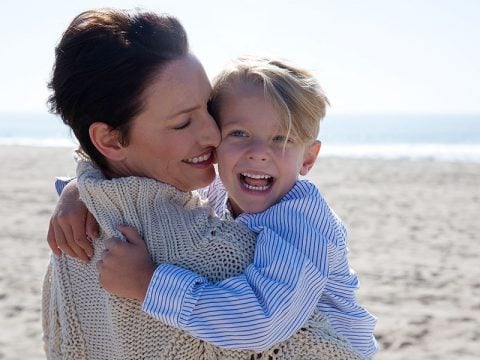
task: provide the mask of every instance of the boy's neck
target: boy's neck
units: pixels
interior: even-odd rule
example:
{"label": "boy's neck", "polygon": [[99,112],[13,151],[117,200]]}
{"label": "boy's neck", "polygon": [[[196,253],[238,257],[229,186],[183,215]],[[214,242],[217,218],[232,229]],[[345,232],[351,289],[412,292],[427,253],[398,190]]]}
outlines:
{"label": "boy's neck", "polygon": [[230,213],[234,220],[235,219],[244,212],[239,208],[233,205],[233,204],[230,198],[227,198],[227,203],[226,201],[227,208]]}
{"label": "boy's neck", "polygon": [[[228,197],[227,198],[226,205],[229,212],[233,219],[235,219],[239,216],[245,212]],[[288,191],[275,201],[276,202],[270,206],[272,206],[279,203],[285,195],[291,191],[294,186],[294,184]],[[268,209],[268,207],[260,211],[254,212],[257,213],[261,213]],[[296,181],[299,181],[299,177],[297,177]]]}

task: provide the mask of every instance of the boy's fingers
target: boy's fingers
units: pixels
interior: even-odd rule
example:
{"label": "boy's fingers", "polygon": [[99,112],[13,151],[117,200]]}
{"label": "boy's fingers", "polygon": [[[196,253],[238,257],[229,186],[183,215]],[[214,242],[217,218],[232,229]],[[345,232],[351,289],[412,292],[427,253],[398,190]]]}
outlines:
{"label": "boy's fingers", "polygon": [[56,243],[59,249],[70,256],[75,257],[75,253],[74,252],[69,245],[64,235],[64,233],[61,227],[54,222],[53,224],[54,232]]}
{"label": "boy's fingers", "polygon": [[86,232],[88,236],[92,239],[98,239],[99,235],[99,226],[96,220],[93,215],[89,212],[87,212],[86,227]]}
{"label": "boy's fingers", "polygon": [[81,260],[85,262],[89,262],[89,258],[83,250],[76,244],[74,236],[72,229],[68,226],[61,227],[56,225],[54,226],[55,236],[57,243],[58,247],[64,252],[70,256]]}
{"label": "boy's fingers", "polygon": [[125,226],[121,225],[118,229],[124,234],[127,239],[127,241],[133,244],[140,245],[145,245],[144,241],[140,236],[135,228],[129,226]]}
{"label": "boy's fingers", "polygon": [[[64,234],[67,242],[74,254],[73,257],[74,257],[83,261],[88,262],[89,258],[86,253],[79,245],[77,242],[76,235],[74,232],[73,228],[69,226],[65,227],[64,228]],[[79,240],[80,242],[81,240],[81,236]]]}
{"label": "boy's fingers", "polygon": [[73,222],[72,227],[72,235],[75,242],[71,244],[72,248],[79,256],[83,255],[89,258],[93,255],[93,250],[92,246],[85,233],[84,225],[80,222]]}
{"label": "boy's fingers", "polygon": [[60,256],[62,252],[61,251],[58,246],[56,241],[55,236],[53,225],[51,220],[50,219],[47,235],[47,241],[51,250],[56,256]]}
{"label": "boy's fingers", "polygon": [[116,238],[113,237],[106,240],[105,241],[105,250],[103,256],[104,256],[106,251],[114,252],[121,246],[126,244],[123,240]]}

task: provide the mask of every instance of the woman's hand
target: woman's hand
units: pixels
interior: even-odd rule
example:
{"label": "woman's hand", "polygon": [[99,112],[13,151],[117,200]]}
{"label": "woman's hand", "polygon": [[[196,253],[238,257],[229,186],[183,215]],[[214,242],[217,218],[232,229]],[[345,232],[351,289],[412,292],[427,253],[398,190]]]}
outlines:
{"label": "woman's hand", "polygon": [[98,225],[95,219],[88,211],[84,203],[80,200],[76,180],[72,180],[64,189],[61,194],[53,214],[50,220],[47,238],[48,244],[55,255],[59,256],[63,251],[70,256],[88,262],[93,255],[93,247],[90,239],[94,239],[98,238]]}
{"label": "woman's hand", "polygon": [[100,261],[97,262],[97,270],[99,274],[100,285],[108,292],[116,295],[142,301],[144,300],[150,282],[154,272],[155,268],[145,243],[133,227],[122,226],[118,228],[126,236],[127,242],[116,238],[107,239],[105,243],[105,250]]}

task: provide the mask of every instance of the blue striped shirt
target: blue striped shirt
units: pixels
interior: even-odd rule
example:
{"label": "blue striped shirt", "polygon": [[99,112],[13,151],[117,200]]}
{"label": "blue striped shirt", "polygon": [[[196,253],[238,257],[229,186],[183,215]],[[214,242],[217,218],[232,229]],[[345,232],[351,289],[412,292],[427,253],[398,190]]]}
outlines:
{"label": "blue striped shirt", "polygon": [[[143,305],[144,311],[167,324],[184,330],[196,337],[222,347],[233,349],[247,349],[260,352],[290,337],[304,324],[316,307],[326,315],[337,332],[345,336],[358,351],[369,358],[378,349],[373,334],[376,319],[356,302],[355,291],[359,285],[357,275],[349,266],[347,259],[346,230],[341,221],[327,204],[315,186],[307,181],[298,181],[279,203],[259,214],[242,214],[236,219],[258,234],[253,263],[245,270],[244,274],[213,284],[201,276],[185,269],[168,264],[162,264],[157,268],[151,281]],[[226,192],[217,179],[204,193],[208,198],[214,210],[221,216],[228,214],[226,203]]]}
{"label": "blue striped shirt", "polygon": [[75,178],[69,177],[56,177],[54,185],[55,185],[55,189],[58,195],[60,195],[63,191],[67,184]]}

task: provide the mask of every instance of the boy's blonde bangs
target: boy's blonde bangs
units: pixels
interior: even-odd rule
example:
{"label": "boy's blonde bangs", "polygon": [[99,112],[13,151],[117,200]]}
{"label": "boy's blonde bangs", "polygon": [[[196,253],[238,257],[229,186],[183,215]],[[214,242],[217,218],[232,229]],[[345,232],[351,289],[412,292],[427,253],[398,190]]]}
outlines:
{"label": "boy's blonde bangs", "polygon": [[283,60],[261,57],[244,56],[237,59],[227,66],[214,80],[210,103],[210,110],[213,116],[217,119],[223,96],[232,88],[241,83],[262,86],[265,98],[271,101],[278,113],[283,126],[290,137],[300,142],[310,142],[317,138],[319,130],[319,124],[325,113],[328,100],[316,79],[307,71],[296,67]]}

